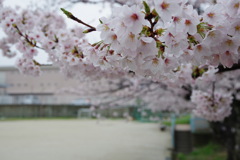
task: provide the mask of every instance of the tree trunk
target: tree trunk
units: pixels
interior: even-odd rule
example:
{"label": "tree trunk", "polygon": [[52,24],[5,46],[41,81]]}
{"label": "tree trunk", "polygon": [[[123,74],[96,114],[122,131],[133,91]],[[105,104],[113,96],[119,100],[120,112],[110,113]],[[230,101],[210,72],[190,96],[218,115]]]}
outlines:
{"label": "tree trunk", "polygon": [[240,101],[234,99],[232,105],[232,114],[222,122],[212,122],[210,123],[215,135],[219,142],[223,144],[225,146],[227,153],[227,160],[240,160]]}

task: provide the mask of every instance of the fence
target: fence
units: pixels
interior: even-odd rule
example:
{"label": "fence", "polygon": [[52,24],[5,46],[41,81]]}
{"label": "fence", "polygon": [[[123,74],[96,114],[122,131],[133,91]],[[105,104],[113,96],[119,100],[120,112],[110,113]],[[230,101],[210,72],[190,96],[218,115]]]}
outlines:
{"label": "fence", "polygon": [[84,118],[91,117],[98,117],[98,115],[101,115],[101,117],[112,118],[126,118],[127,115],[132,116],[132,107],[114,107],[112,108],[91,110],[89,105],[44,105],[34,104],[28,105],[25,104],[21,105],[0,105],[0,118],[21,118],[42,117],[79,117],[77,118],[86,117]]}
{"label": "fence", "polygon": [[77,117],[78,110],[81,108],[87,108],[90,106],[82,106],[62,105],[0,105],[0,117],[3,118],[21,118],[40,117]]}

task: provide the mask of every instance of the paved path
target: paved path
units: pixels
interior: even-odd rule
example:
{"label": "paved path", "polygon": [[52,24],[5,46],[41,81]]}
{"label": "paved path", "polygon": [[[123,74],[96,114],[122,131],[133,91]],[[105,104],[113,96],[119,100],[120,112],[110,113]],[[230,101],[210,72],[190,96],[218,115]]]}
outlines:
{"label": "paved path", "polygon": [[162,133],[160,132],[157,124],[131,122],[127,122],[119,120],[105,120],[98,123],[94,120],[23,120],[21,121],[0,121],[0,160],[165,160],[167,152],[166,150],[167,146],[170,142],[170,137],[168,133]]}

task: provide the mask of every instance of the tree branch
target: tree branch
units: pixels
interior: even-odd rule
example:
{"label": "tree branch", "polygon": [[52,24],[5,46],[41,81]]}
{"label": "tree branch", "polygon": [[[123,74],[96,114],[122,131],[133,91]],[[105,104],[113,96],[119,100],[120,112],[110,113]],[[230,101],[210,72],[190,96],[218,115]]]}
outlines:
{"label": "tree branch", "polygon": [[238,64],[234,64],[231,68],[227,68],[221,65],[217,68],[220,70],[216,73],[222,73],[230,71],[232,71],[240,69],[240,61]]}
{"label": "tree branch", "polygon": [[61,8],[61,9],[66,16],[71,19],[77,22],[86,26],[90,28],[88,31],[88,32],[95,31],[96,31],[96,28],[84,22],[76,17],[70,12],[66,10],[63,8]]}

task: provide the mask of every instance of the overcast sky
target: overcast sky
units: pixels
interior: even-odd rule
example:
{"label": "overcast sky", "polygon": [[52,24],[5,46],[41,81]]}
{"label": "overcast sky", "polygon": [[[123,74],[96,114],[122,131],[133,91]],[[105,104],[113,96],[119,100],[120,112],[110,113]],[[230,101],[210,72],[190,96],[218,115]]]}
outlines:
{"label": "overcast sky", "polygon": [[[71,8],[71,12],[82,20],[96,27],[99,22],[98,19],[104,16],[105,16],[109,15],[111,11],[109,6],[97,5],[84,4],[80,3],[82,4],[75,5]],[[19,5],[17,6],[24,7],[29,6],[32,1],[34,3],[38,0],[5,0],[4,4],[7,6],[9,6],[13,7]],[[0,50],[0,67],[3,66],[13,66],[15,63],[17,57],[13,58],[10,59],[2,56],[2,52]],[[88,37],[90,42],[94,42],[98,40],[99,39],[99,35],[94,33],[92,33],[88,35]],[[40,57],[40,56],[36,58],[37,60],[38,61],[42,63],[46,62],[47,57],[46,55]],[[77,24],[69,19],[66,19],[66,20],[69,25],[69,26],[76,25],[78,25]],[[2,38],[4,36],[0,28],[0,38]],[[43,0],[42,1],[38,1],[38,3],[41,2],[43,2]],[[67,17],[65,16],[63,15],[63,17]],[[60,5],[59,8],[61,7]],[[60,11],[59,12],[61,15]]]}

